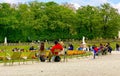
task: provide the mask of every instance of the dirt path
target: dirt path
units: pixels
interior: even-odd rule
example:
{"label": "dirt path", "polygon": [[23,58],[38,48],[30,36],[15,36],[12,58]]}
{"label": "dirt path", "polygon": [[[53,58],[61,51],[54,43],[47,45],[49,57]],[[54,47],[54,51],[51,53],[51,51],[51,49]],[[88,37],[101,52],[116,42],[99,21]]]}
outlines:
{"label": "dirt path", "polygon": [[51,63],[47,62],[43,63],[39,62],[41,63],[37,63],[31,64],[33,63],[23,64],[19,65],[15,64],[12,66],[3,66],[3,64],[0,64],[0,76],[120,76],[119,74],[120,72],[120,52],[116,52],[116,51],[114,52],[110,55],[102,56],[98,57],[95,59],[94,59],[91,57],[87,58],[77,59],[76,58],[68,61],[68,62]]}

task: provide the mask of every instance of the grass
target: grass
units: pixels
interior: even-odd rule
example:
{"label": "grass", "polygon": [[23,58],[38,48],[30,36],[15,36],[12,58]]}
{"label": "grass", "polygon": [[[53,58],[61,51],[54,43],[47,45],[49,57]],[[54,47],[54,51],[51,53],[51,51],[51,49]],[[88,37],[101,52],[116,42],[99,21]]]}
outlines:
{"label": "grass", "polygon": [[[16,43],[16,45],[10,44],[12,45],[4,46],[5,45],[0,45],[0,50],[5,50],[10,51],[14,48],[18,48],[26,50],[30,50],[29,49],[32,44],[36,49],[39,49],[39,45],[41,44],[36,43],[38,44],[34,44],[28,43],[29,44],[19,43],[21,44],[17,43],[19,44]],[[120,40],[90,40],[92,41],[88,40],[90,41],[86,40],[86,45],[90,45],[91,46],[95,44],[95,45],[99,46],[99,45],[101,42],[104,46],[108,41],[114,50],[116,46],[116,43],[120,44]],[[75,50],[80,46],[80,44],[82,41],[75,40],[77,41],[73,40],[75,41],[64,42],[64,46],[65,44],[67,48],[69,44],[72,43],[74,47],[74,51]],[[45,47],[47,48],[55,44],[53,43],[55,42],[45,42]]]}

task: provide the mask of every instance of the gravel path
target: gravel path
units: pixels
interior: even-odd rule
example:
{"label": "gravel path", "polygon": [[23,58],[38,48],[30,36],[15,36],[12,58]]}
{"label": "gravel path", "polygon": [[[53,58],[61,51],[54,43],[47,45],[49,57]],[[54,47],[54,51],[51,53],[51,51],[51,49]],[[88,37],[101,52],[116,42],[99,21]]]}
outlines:
{"label": "gravel path", "polygon": [[92,58],[94,57],[83,58],[81,59],[75,58],[71,60],[70,58],[68,61],[69,62],[57,62],[59,63],[51,62],[52,63],[48,62],[42,63],[43,62],[37,63],[35,63],[33,64],[29,62],[28,64],[20,64],[22,65],[15,64],[12,66],[3,66],[3,64],[0,64],[0,76],[120,76],[119,74],[120,72],[120,52],[114,51],[115,52],[111,52],[113,53],[105,56],[100,56],[95,59]]}

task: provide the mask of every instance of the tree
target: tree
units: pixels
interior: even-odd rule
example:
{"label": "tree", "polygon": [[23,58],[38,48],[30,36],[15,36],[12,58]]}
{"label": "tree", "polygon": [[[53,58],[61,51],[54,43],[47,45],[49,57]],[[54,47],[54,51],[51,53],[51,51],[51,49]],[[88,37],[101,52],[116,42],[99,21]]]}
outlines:
{"label": "tree", "polygon": [[102,30],[101,34],[102,32],[102,37],[107,38],[113,38],[117,35],[119,24],[118,25],[119,19],[119,15],[117,10],[109,5],[108,3],[101,5],[100,12],[101,18],[101,22],[100,20],[101,24],[101,28],[100,29]]}
{"label": "tree", "polygon": [[100,17],[99,16],[99,11],[97,7],[89,6],[90,5],[81,7],[77,10],[77,14],[76,14],[78,18],[77,24],[78,23],[76,27],[77,30],[79,34],[79,37],[82,38],[84,36],[89,37],[87,38],[92,39],[98,36],[97,32],[98,34],[98,29],[100,25],[99,24]]}

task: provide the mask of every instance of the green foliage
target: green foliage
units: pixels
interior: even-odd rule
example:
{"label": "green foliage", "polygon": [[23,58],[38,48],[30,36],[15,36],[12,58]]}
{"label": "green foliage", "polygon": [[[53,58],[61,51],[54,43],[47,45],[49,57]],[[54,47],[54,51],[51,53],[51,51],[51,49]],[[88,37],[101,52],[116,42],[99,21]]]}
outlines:
{"label": "green foliage", "polygon": [[116,9],[112,7],[107,3],[102,5],[98,7],[90,6],[89,5],[80,7],[78,10],[72,9],[73,8],[66,5],[68,4],[60,5],[54,2],[48,2],[46,3],[34,1],[27,4],[17,4],[19,5],[13,4],[11,5],[7,3],[0,3],[0,42],[3,42],[5,35],[8,39],[8,42],[19,42],[17,41],[26,42],[30,42],[34,40],[50,40],[63,39],[61,40],[68,39],[80,39],[84,36],[88,38],[88,39],[105,38],[113,38],[118,35],[117,34],[117,33],[120,29],[119,30],[120,22],[120,15]]}

